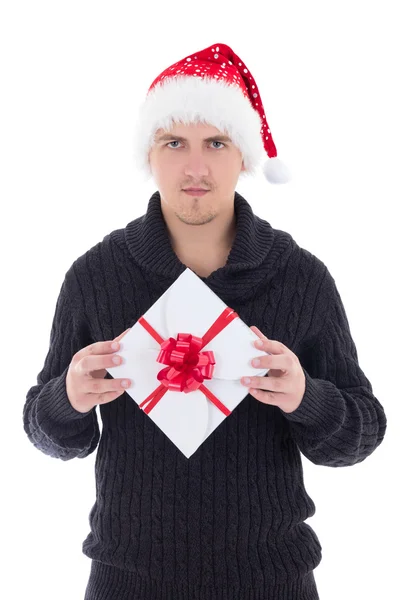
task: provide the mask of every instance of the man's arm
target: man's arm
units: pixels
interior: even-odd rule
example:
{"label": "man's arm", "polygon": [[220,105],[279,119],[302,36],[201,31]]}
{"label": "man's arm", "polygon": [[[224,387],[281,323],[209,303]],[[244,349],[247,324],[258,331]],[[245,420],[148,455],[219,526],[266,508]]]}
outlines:
{"label": "man's arm", "polygon": [[359,365],[356,347],[351,334],[347,316],[333,277],[327,272],[326,282],[329,288],[330,303],[328,307],[325,324],[314,346],[299,357],[306,379],[306,387],[302,402],[298,408],[291,413],[281,412],[289,422],[292,434],[301,452],[314,464],[336,467],[352,465],[363,461],[380,445],[384,437],[387,423],[384,409],[373,393],[371,384]]}
{"label": "man's arm", "polygon": [[95,408],[86,413],[80,413],[73,408],[68,398],[66,390],[66,378],[69,366],[73,356],[78,350],[92,343],[87,322],[82,310],[77,306],[73,307],[69,292],[69,281],[74,281],[73,265],[65,276],[56,305],[50,336],[50,346],[42,369],[37,378],[37,384],[29,389],[23,409],[23,419],[24,429],[33,445],[45,454],[65,461],[76,457],[84,458],[94,451],[99,441],[100,433]]}

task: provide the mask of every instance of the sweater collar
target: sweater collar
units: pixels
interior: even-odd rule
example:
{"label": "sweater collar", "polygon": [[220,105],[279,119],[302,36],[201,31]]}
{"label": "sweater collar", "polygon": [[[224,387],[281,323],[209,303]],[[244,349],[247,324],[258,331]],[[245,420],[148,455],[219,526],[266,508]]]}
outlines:
{"label": "sweater collar", "polygon": [[[236,231],[235,238],[225,265],[216,270],[207,277],[200,278],[215,289],[223,290],[226,285],[236,288],[242,295],[246,287],[254,287],[257,282],[257,272],[261,278],[264,271],[262,267],[274,244],[277,230],[273,229],[269,223],[255,215],[249,203],[239,193],[235,192],[234,203],[234,209],[236,217]],[[172,247],[166,223],[162,212],[160,194],[158,190],[150,198],[146,213],[140,217],[128,223],[124,230],[126,244],[134,260],[145,270],[161,277],[175,279],[187,268],[179,259]],[[232,298],[236,296],[235,292],[232,288],[232,293],[223,294]],[[253,271],[252,277],[249,277],[249,271]]]}

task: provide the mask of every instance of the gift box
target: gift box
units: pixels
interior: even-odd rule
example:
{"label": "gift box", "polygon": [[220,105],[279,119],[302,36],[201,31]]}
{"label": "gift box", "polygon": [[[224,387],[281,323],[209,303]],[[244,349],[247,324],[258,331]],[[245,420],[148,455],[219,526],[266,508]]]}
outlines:
{"label": "gift box", "polygon": [[251,365],[252,358],[266,354],[254,347],[254,341],[259,338],[240,318],[238,314],[225,303],[188,267],[121,339],[118,354],[124,359],[122,364],[105,370],[114,378],[129,378],[133,384],[126,392],[188,459],[248,394],[248,389],[240,382],[243,376],[265,375],[269,369],[257,369]]}

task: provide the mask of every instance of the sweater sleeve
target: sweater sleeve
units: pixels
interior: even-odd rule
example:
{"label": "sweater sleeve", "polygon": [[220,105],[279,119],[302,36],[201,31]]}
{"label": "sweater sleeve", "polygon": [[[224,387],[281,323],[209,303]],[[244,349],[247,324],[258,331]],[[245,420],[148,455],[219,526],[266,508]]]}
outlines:
{"label": "sweater sleeve", "polygon": [[95,407],[88,412],[82,414],[71,406],[66,390],[66,378],[69,366],[73,356],[78,350],[92,343],[87,322],[81,309],[77,306],[73,308],[68,291],[68,279],[72,277],[74,267],[71,267],[64,280],[57,301],[51,329],[49,349],[42,369],[37,377],[37,384],[29,389],[23,409],[23,419],[24,429],[29,439],[35,447],[45,454],[66,461],[76,457],[84,458],[94,451],[98,443],[100,434]]}
{"label": "sweater sleeve", "polygon": [[359,365],[357,350],[351,334],[347,315],[333,277],[327,272],[328,291],[330,300],[323,330],[313,347],[305,353],[300,361],[305,375],[305,392],[301,403],[297,409],[291,413],[281,412],[288,421],[293,436],[301,452],[314,464],[334,467],[349,466],[363,461],[380,445],[384,437],[387,423],[383,407],[375,396],[370,382]]}

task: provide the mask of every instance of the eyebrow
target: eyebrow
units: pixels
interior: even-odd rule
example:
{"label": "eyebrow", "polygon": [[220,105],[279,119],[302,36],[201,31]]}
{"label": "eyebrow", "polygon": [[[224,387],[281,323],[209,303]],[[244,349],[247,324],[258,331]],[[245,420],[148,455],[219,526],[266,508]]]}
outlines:
{"label": "eyebrow", "polygon": [[[182,142],[187,142],[188,140],[186,138],[179,136],[171,134],[164,134],[154,140],[158,143],[163,141],[174,140]],[[227,136],[223,135],[216,135],[204,139],[203,141],[208,142],[217,141],[228,142],[232,142],[231,138]]]}

